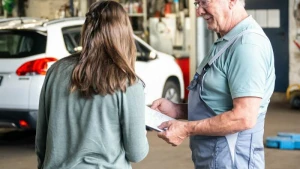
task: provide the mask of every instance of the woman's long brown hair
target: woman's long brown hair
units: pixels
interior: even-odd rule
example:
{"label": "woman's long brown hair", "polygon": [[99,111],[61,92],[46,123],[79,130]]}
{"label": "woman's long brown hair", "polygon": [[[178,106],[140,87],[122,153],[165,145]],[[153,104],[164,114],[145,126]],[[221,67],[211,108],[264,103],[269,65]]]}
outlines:
{"label": "woman's long brown hair", "polygon": [[82,49],[78,63],[73,70],[71,82],[71,91],[79,90],[79,91],[83,96],[90,97],[96,94],[104,95],[108,94],[112,94],[117,90],[126,91],[126,87],[135,83],[137,79],[134,68],[136,57],[136,48],[134,40],[133,33],[129,18],[123,7],[118,3],[114,1],[98,1],[91,5],[89,11],[86,15],[86,19],[82,29],[81,39]]}

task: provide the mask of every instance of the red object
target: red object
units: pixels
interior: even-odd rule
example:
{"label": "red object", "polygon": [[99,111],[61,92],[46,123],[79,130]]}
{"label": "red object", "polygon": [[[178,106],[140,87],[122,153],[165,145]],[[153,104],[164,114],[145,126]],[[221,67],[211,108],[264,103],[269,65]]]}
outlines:
{"label": "red object", "polygon": [[20,76],[23,76],[27,74],[28,73],[35,73],[41,75],[45,75],[47,71],[48,67],[48,62],[52,62],[57,60],[58,59],[54,58],[48,57],[50,58],[44,58],[31,61],[25,63],[17,69],[16,74]]}
{"label": "red object", "polygon": [[300,45],[295,39],[294,41],[295,45],[299,48],[297,49],[300,49]]}
{"label": "red object", "polygon": [[20,127],[25,128],[29,128],[29,127],[28,123],[24,120],[21,120],[19,121]]}
{"label": "red object", "polygon": [[154,17],[161,17],[161,12],[157,11],[154,13]]}
{"label": "red object", "polygon": [[181,69],[183,74],[184,86],[185,90],[184,95],[184,101],[187,101],[188,97],[188,93],[190,92],[186,89],[188,86],[190,82],[190,78],[189,75],[190,77],[189,68],[190,70],[189,61],[189,57],[184,57],[182,58],[176,58],[176,61],[178,65],[179,65]]}
{"label": "red object", "polygon": [[165,14],[169,14],[172,13],[172,4],[170,3],[166,3],[165,6],[164,12]]}
{"label": "red object", "polygon": [[139,13],[143,13],[143,10],[141,2],[138,7],[137,13],[138,12]]}

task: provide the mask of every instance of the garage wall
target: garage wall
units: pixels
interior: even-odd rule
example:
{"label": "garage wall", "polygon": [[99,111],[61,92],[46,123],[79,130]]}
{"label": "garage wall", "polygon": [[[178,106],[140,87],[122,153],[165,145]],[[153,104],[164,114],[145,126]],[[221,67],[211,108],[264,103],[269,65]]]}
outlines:
{"label": "garage wall", "polygon": [[27,6],[26,13],[28,17],[42,17],[52,19],[56,16],[58,11],[64,4],[68,4],[69,2],[69,0],[28,0],[28,4]]}
{"label": "garage wall", "polygon": [[[289,0],[289,40],[290,38],[289,47],[290,54],[289,71],[289,84],[300,84],[300,49],[295,45],[293,41],[296,39],[297,32],[297,28],[293,10],[294,10],[294,0]],[[300,35],[298,39],[298,40],[300,44]],[[300,29],[299,32],[300,34]]]}
{"label": "garage wall", "polygon": [[[297,29],[295,19],[293,13],[294,5],[294,1],[296,0],[289,0],[289,14],[288,18],[289,22],[289,76],[289,84],[300,84],[300,51],[294,43],[293,41],[296,39]],[[54,18],[57,14],[57,10],[63,5],[69,3],[69,0],[28,0],[28,6],[26,11],[27,15],[27,16],[38,17],[46,17],[50,19]],[[299,42],[300,44],[300,40],[299,38]]]}

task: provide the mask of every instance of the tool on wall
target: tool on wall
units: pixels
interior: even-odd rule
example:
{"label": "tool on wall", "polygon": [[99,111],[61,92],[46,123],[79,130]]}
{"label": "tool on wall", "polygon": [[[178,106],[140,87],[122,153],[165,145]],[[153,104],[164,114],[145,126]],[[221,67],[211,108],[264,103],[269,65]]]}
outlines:
{"label": "tool on wall", "polygon": [[300,0],[294,0],[294,7],[293,12],[296,24],[296,38],[294,39],[294,43],[298,48],[300,51],[300,35],[299,31],[300,17]]}
{"label": "tool on wall", "polygon": [[180,16],[180,15],[179,11],[180,13],[179,8],[179,0],[175,0],[173,1],[175,6],[176,20],[176,27],[178,31],[182,31],[183,30],[183,26]]}
{"label": "tool on wall", "polygon": [[300,0],[294,0],[294,9],[293,14],[294,12],[294,18],[297,19],[295,20],[299,22],[300,20]]}
{"label": "tool on wall", "polygon": [[173,45],[172,32],[168,25],[171,25],[169,24],[173,21],[168,18],[158,17],[160,18],[150,18],[149,24],[150,28],[150,45],[157,50],[168,54],[172,54],[173,52]]}
{"label": "tool on wall", "polygon": [[[286,91],[286,97],[290,104],[291,108],[295,109],[299,109],[300,107],[300,85],[298,84],[292,84],[290,85],[289,85]],[[300,36],[299,32],[300,16],[300,0],[294,0],[294,7],[293,11],[294,17],[296,24],[296,36],[293,42],[297,47],[300,51]],[[274,140],[270,140],[268,141],[272,141]]]}

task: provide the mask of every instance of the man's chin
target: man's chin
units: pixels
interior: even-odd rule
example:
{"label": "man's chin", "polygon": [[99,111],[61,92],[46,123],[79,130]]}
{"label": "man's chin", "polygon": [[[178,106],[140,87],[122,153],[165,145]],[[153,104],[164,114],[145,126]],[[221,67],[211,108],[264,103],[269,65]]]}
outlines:
{"label": "man's chin", "polygon": [[207,28],[208,30],[215,31],[214,27],[209,25],[208,23]]}

